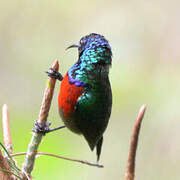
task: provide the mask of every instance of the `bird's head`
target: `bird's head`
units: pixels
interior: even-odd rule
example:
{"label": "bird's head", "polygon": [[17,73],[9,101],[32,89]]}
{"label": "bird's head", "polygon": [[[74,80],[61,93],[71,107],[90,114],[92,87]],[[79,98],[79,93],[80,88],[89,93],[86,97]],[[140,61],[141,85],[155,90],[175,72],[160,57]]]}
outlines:
{"label": "bird's head", "polygon": [[94,64],[107,65],[111,65],[111,57],[112,55],[111,48],[107,40],[101,35],[93,33],[90,34],[81,38],[78,44],[74,44],[68,47],[67,49],[75,47],[78,47],[79,57],[78,63],[85,62],[83,63]]}

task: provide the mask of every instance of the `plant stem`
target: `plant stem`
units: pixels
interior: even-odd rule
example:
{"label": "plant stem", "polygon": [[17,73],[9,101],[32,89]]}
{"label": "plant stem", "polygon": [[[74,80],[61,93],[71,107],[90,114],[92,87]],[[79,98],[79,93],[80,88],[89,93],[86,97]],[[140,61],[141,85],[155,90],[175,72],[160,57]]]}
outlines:
{"label": "plant stem", "polygon": [[[11,171],[11,167],[10,167],[2,154],[1,150],[0,152],[0,168],[3,169],[8,170],[6,171]],[[6,172],[0,171],[0,179],[5,180],[7,180],[11,178],[12,177],[11,174],[10,174]]]}
{"label": "plant stem", "polygon": [[[25,180],[31,177],[31,173],[33,169],[38,148],[41,142],[43,135],[44,134],[33,132],[32,138],[28,147],[27,153],[25,159],[22,170],[22,178]],[[40,125],[44,126],[46,123],[50,107],[53,95],[56,79],[52,78],[49,77],[47,81],[41,106],[39,115],[38,120],[37,120]],[[57,72],[59,69],[59,65],[57,60],[53,63],[52,68],[55,69]]]}
{"label": "plant stem", "polygon": [[[57,155],[51,153],[37,152],[37,155],[45,155],[57,158],[66,160],[80,163],[85,164],[90,166],[94,166],[99,168],[103,168],[104,166],[99,164],[93,163],[86,161],[75,159],[70,158]],[[28,154],[25,152],[21,152],[19,153],[11,154],[12,157],[24,155]]]}
{"label": "plant stem", "polygon": [[135,164],[136,152],[138,143],[138,139],[141,125],[142,119],[143,121],[144,114],[146,110],[146,105],[143,105],[140,109],[135,122],[132,133],[131,137],[129,153],[128,154],[127,166],[125,174],[125,180],[134,180],[135,172]]}
{"label": "plant stem", "polygon": [[12,153],[13,149],[12,148],[12,143],[10,131],[9,118],[8,110],[8,106],[5,104],[4,103],[2,110],[2,123],[3,131],[4,143],[6,148],[8,152],[8,153]]}

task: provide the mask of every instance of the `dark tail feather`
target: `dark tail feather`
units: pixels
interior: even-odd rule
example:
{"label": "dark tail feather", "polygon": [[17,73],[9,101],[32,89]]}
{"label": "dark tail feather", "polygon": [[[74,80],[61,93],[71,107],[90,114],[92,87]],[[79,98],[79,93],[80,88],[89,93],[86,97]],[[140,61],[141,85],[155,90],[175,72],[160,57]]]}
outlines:
{"label": "dark tail feather", "polygon": [[103,142],[103,137],[101,137],[101,138],[98,142],[96,146],[96,148],[97,152],[96,150],[97,156],[97,162],[98,162],[100,157],[102,144]]}

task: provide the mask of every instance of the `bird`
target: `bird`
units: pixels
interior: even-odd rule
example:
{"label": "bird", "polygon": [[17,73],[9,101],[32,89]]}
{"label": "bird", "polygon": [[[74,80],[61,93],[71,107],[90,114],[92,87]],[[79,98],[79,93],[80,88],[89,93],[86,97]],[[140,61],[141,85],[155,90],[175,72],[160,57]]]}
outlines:
{"label": "bird", "polygon": [[60,90],[58,98],[59,113],[66,127],[73,132],[77,134],[82,134],[86,140],[92,152],[96,146],[97,161],[99,161],[103,139],[103,134],[107,127],[109,119],[111,114],[112,104],[112,94],[111,87],[109,79],[109,68],[111,67],[112,59],[112,52],[109,43],[103,35],[92,33],[81,38],[78,44],[73,44],[66,49],[77,47],[78,49],[78,59],[76,63],[70,67],[68,71],[65,75],[60,85]]}
{"label": "bird", "polygon": [[[112,51],[109,43],[103,35],[98,34],[94,33],[90,33],[80,39],[79,43],[71,45],[66,49],[74,48],[78,48],[78,60],[72,65],[64,76],[64,77],[58,72],[51,68],[51,71],[48,71],[48,76],[61,80],[59,95],[58,96],[58,107],[60,116],[65,125],[61,127],[50,129],[47,127],[43,127],[39,125],[36,120],[34,131],[42,133],[46,133],[49,132],[66,127],[71,131],[76,134],[83,135],[89,146],[92,151],[96,148],[97,162],[98,162],[100,158],[103,141],[103,135],[107,127],[110,118],[112,106],[112,96],[111,85],[109,79],[109,70],[111,66],[112,62]],[[47,126],[51,125],[48,122]]]}

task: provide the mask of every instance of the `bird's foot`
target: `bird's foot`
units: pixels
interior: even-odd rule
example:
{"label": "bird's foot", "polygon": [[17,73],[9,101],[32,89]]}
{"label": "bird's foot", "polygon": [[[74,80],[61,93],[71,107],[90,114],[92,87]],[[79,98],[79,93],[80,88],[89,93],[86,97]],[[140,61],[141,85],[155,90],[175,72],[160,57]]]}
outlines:
{"label": "bird's foot", "polygon": [[43,126],[36,120],[35,119],[34,126],[34,127],[32,131],[38,133],[45,135],[49,130],[49,125],[50,127],[51,123],[47,121],[45,125]]}
{"label": "bird's foot", "polygon": [[45,72],[47,73],[49,77],[57,79],[60,81],[62,81],[63,77],[61,74],[62,73],[60,73],[54,69],[52,68],[51,68],[47,71]]}
{"label": "bird's foot", "polygon": [[54,128],[49,128],[49,127],[51,124],[48,120],[44,126],[43,126],[36,120],[34,123],[34,127],[32,131],[38,133],[45,135],[47,133],[61,129],[67,127],[65,125]]}

